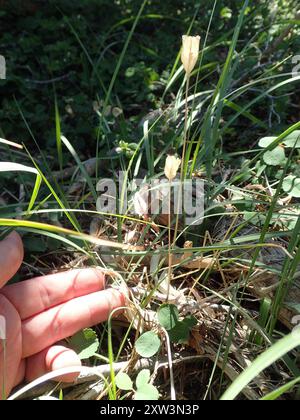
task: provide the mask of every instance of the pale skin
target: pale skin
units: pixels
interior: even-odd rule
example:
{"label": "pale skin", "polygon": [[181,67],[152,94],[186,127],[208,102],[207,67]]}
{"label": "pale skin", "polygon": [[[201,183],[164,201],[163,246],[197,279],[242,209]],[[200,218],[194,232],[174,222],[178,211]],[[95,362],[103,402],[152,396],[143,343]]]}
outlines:
{"label": "pale skin", "polygon": [[[0,339],[0,398],[8,396],[13,387],[25,380],[31,381],[44,374],[61,368],[81,365],[80,360],[75,352],[62,345],[60,341],[72,335],[81,329],[95,325],[106,320],[114,309],[125,306],[124,295],[113,289],[105,289],[105,279],[103,273],[97,269],[87,269],[70,271],[37,278],[10,285],[5,286],[18,270],[22,263],[24,254],[23,246],[20,236],[14,232],[0,243],[0,315],[6,319],[6,347],[5,352]],[[73,382],[79,374],[69,374],[60,379],[66,382]]]}

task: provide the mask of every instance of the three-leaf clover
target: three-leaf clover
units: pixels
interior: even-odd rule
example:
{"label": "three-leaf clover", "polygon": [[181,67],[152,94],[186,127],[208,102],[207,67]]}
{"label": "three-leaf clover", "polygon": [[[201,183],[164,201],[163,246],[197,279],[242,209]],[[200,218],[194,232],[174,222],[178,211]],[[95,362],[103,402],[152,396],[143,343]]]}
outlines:
{"label": "three-leaf clover", "polygon": [[192,316],[187,316],[184,320],[179,320],[179,314],[178,309],[176,305],[170,304],[164,304],[159,307],[158,313],[158,320],[161,326],[165,328],[168,332],[171,341],[177,343],[182,344],[188,342],[191,329],[197,324],[197,319]]}
{"label": "three-leaf clover", "polygon": [[132,380],[127,373],[123,372],[118,373],[116,377],[116,384],[119,389],[126,391],[134,391],[134,400],[158,400],[159,396],[159,393],[156,387],[150,383],[150,379],[151,375],[150,371],[148,369],[144,369],[139,372],[135,381],[136,389],[134,389]]}

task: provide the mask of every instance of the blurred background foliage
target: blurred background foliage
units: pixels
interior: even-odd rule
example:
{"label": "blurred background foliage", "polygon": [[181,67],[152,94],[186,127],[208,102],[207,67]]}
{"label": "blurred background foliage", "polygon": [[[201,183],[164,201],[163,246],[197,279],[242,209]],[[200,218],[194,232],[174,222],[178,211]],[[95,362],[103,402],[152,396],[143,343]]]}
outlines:
{"label": "blurred background foliage", "polygon": [[[55,130],[55,103],[54,98],[56,94],[63,132],[72,142],[77,151],[87,158],[95,155],[96,142],[99,119],[97,112],[103,100],[119,57],[141,3],[141,0],[84,0],[38,1],[0,0],[0,53],[7,59],[7,80],[1,80],[0,137],[22,141],[31,146],[31,135],[23,120],[26,120],[41,149],[53,157],[52,168],[57,168]],[[112,106],[124,111],[117,124],[112,117],[113,134],[109,134],[112,147],[122,141],[129,143],[139,141],[141,132],[137,127],[144,116],[154,110],[166,107],[171,103],[180,85],[175,83],[162,101],[162,96],[181,45],[181,34],[186,33],[193,21],[192,33],[201,35],[204,39],[215,1],[150,0],[143,12],[124,59],[110,99]],[[294,30],[272,49],[272,43],[278,39],[297,11],[297,1],[286,0],[268,2],[251,1],[238,43],[239,51],[246,49],[235,71],[233,89],[254,79],[266,70],[300,50],[299,29]],[[225,61],[233,31],[243,2],[239,0],[217,0],[201,70],[198,91],[213,89],[218,80],[221,67]],[[273,97],[268,97],[259,103],[259,108],[250,109],[256,116],[267,123],[273,132],[279,132],[289,124],[299,119],[299,89],[292,91],[289,84]],[[229,147],[235,149],[241,144],[249,146],[267,131],[258,125],[254,131],[248,119],[241,117],[226,131]],[[239,106],[250,101],[257,93],[254,88],[240,99]],[[276,72],[291,72],[291,57]],[[103,142],[103,154],[107,154],[107,142]]]}

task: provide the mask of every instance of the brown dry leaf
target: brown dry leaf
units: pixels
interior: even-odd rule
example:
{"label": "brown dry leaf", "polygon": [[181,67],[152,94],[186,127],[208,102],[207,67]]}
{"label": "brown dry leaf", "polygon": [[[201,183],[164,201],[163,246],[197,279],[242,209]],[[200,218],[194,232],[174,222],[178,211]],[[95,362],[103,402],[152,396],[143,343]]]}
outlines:
{"label": "brown dry leaf", "polygon": [[205,354],[204,341],[203,336],[201,333],[201,326],[200,328],[194,329],[191,332],[189,343],[188,343],[190,347],[196,351],[198,355],[203,355]]}

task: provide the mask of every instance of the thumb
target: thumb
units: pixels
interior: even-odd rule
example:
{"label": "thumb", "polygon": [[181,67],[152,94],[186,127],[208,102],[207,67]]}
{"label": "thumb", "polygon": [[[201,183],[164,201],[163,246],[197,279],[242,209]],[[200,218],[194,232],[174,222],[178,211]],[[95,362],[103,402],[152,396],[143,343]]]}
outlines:
{"label": "thumb", "polygon": [[4,286],[16,273],[22,263],[24,255],[24,251],[22,241],[20,237],[16,232],[12,232],[9,236],[7,236],[4,240],[0,242],[0,288]]}

